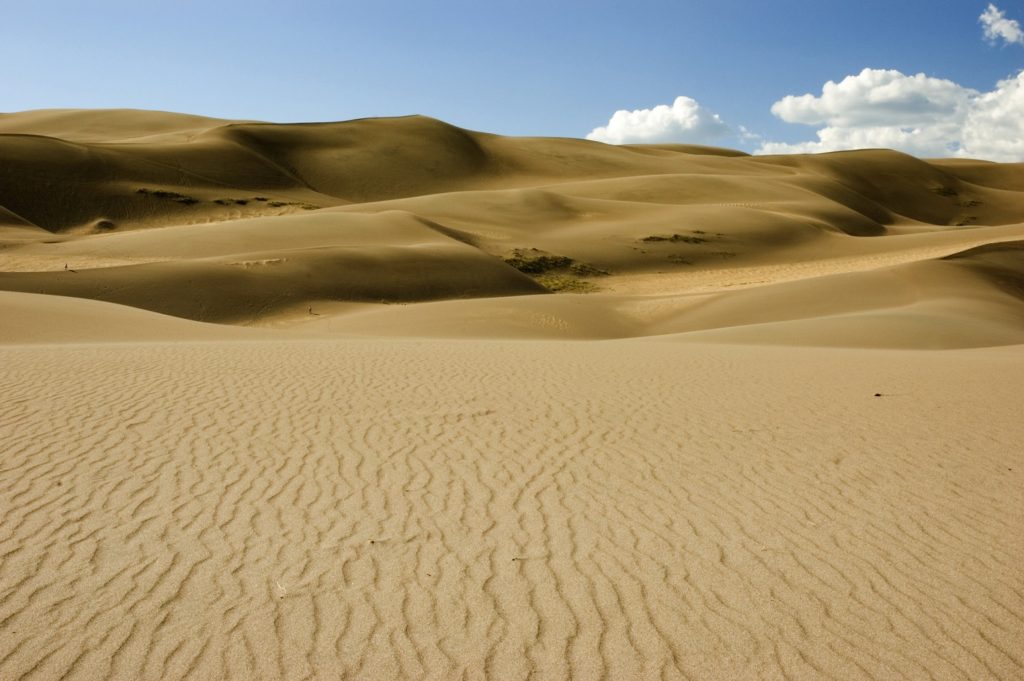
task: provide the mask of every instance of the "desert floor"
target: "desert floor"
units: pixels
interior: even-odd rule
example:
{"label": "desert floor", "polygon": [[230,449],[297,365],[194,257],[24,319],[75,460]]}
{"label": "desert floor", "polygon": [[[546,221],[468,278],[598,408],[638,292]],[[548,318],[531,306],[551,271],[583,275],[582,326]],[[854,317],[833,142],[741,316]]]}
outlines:
{"label": "desert floor", "polygon": [[0,117],[0,679],[1022,679],[1024,668],[1024,165],[921,159],[881,150],[809,156],[751,157],[725,150],[677,146],[614,147],[577,140],[502,138],[416,117],[305,125],[275,125],[136,111],[40,111]]}

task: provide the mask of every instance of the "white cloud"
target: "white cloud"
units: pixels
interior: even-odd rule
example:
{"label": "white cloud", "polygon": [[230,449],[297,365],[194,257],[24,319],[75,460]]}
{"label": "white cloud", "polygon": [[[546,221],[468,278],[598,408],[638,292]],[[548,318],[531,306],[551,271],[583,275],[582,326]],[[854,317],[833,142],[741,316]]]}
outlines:
{"label": "white cloud", "polygon": [[1008,44],[1024,44],[1024,33],[1018,21],[1006,18],[1004,13],[995,5],[990,3],[985,10],[979,17],[979,21],[983,26],[985,38],[994,43],[1001,40]]}
{"label": "white cloud", "polygon": [[1000,81],[992,92],[985,93],[973,101],[962,131],[962,156],[1002,161],[1024,161],[1024,70],[1015,77]]}
{"label": "white cloud", "polygon": [[718,115],[703,107],[692,98],[679,95],[671,105],[658,105],[651,109],[619,110],[614,113],[606,126],[596,128],[587,135],[586,139],[613,144],[646,143],[687,143],[706,144],[730,134],[732,130]]}
{"label": "white cloud", "polygon": [[901,127],[926,125],[964,114],[969,96],[972,92],[951,81],[929,77],[922,74],[907,76],[898,71],[865,68],[859,75],[848,76],[838,83],[829,80],[823,87],[820,98],[810,94],[784,97],[771,107],[772,113],[786,122],[809,124],[825,123],[831,126],[850,126],[893,125],[895,121]]}
{"label": "white cloud", "polygon": [[764,139],[762,135],[754,132],[745,126],[739,124],[738,129],[739,138],[745,142],[760,142]]}
{"label": "white cloud", "polygon": [[786,96],[772,106],[772,113],[786,122],[825,126],[816,131],[816,140],[794,144],[764,142],[756,153],[811,153],[861,148],[892,148],[925,157],[970,157],[1004,161],[1024,159],[1024,74],[999,82],[995,90],[983,94],[950,81],[920,74],[908,76],[894,70],[863,69],[860,74],[849,76],[838,83],[830,81],[823,86],[821,95]]}

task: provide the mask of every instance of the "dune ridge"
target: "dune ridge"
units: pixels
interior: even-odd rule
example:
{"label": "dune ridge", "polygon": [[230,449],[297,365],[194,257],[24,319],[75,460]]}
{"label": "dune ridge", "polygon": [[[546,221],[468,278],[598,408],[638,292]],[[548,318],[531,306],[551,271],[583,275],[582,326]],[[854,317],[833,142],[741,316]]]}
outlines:
{"label": "dune ridge", "polygon": [[189,679],[719,679],[847,679],[1024,679],[1024,421],[1024,164],[917,158],[885,150],[770,157],[682,144],[610,146],[584,140],[498,137],[419,117],[283,125],[132,110],[50,110],[0,116],[0,680]]}
{"label": "dune ridge", "polygon": [[[593,308],[622,310],[621,296],[674,296],[683,308],[693,296],[714,291],[836,274],[847,269],[867,270],[1024,237],[1023,165],[962,161],[925,161],[885,149],[805,156],[759,157],[686,145],[612,146],[579,140],[505,137],[468,131],[423,116],[290,125],[230,121],[156,112],[59,110],[0,115],[0,180],[0,290],[97,299],[205,322],[277,326],[304,321],[296,310],[353,311],[352,303],[486,299],[564,291],[598,291],[613,295]],[[593,337],[622,337],[664,332],[641,323],[631,328],[594,328]],[[974,297],[994,296],[999,306],[1012,304],[978,278]],[[1000,345],[1015,335],[1004,327],[991,336]],[[538,300],[523,304],[548,310],[552,304]],[[797,289],[772,288],[773,296]]]}

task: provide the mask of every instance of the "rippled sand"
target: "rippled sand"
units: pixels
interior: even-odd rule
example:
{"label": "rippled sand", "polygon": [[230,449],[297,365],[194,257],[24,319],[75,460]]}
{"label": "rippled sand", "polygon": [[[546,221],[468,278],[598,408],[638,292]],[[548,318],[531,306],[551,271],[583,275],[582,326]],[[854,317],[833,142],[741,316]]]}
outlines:
{"label": "rippled sand", "polygon": [[1024,357],[1015,349],[929,353],[717,346],[662,342],[307,341],[7,346],[0,349],[2,472],[0,667],[3,679],[430,678],[558,679],[915,678],[1014,679],[1024,674],[1022,425],[1017,397],[1024,377]]}

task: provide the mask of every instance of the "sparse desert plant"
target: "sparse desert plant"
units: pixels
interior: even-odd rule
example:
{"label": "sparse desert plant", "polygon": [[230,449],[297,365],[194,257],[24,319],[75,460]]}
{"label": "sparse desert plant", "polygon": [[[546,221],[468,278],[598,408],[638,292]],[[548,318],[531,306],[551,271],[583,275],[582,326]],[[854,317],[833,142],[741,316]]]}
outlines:
{"label": "sparse desert plant", "polygon": [[582,293],[593,292],[597,290],[596,286],[590,282],[563,275],[555,274],[543,274],[534,279],[551,292],[563,292]]}
{"label": "sparse desert plant", "polygon": [[274,200],[276,201],[268,201],[267,205],[274,208],[293,206],[298,207],[304,210],[316,210],[321,208],[321,206],[313,204],[301,202],[293,202]]}
{"label": "sparse desert plant", "polygon": [[569,270],[572,274],[583,277],[592,276],[607,276],[611,273],[607,271],[586,263],[577,262],[570,265]]}
{"label": "sparse desert plant", "polygon": [[574,262],[572,258],[545,253],[537,249],[515,249],[510,257],[503,258],[505,263],[524,273],[531,274],[541,274],[551,270],[569,267]]}
{"label": "sparse desert plant", "polygon": [[598,289],[595,285],[579,277],[605,276],[610,273],[586,263],[575,262],[571,257],[548,253],[535,248],[529,249],[514,249],[510,256],[503,258],[504,262],[521,272],[530,276],[548,290],[554,292],[591,292]]}
{"label": "sparse desert plant", "polygon": [[176,202],[188,205],[199,203],[200,199],[176,192],[164,190],[156,190],[145,188],[139,188],[136,193],[161,199],[165,199],[172,200]]}
{"label": "sparse desert plant", "polygon": [[508,256],[503,259],[505,263],[528,275],[538,283],[549,291],[558,292],[587,293],[598,290],[596,286],[580,278],[584,276],[606,276],[608,272],[585,262],[578,262],[567,256],[551,254],[536,248],[524,249],[517,248]]}
{"label": "sparse desert plant", "polygon": [[[708,239],[698,236],[683,235],[676,233],[669,236],[656,235],[652,235],[642,238],[641,241],[646,242],[666,242],[677,243],[681,242],[685,243],[696,244],[706,243]],[[705,232],[699,232],[702,234]]]}

